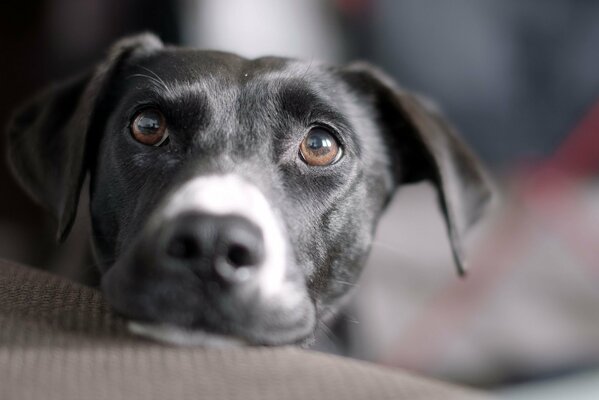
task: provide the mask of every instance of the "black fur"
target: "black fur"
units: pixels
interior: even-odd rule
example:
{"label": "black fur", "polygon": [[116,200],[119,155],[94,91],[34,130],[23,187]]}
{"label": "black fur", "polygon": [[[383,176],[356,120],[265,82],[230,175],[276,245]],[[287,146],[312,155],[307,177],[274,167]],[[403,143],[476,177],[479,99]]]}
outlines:
{"label": "black fur", "polygon": [[[240,336],[253,343],[276,344],[299,341],[314,332],[314,321],[335,311],[351,283],[358,279],[379,217],[398,184],[428,179],[436,186],[458,267],[462,271],[460,235],[479,216],[481,207],[489,200],[489,190],[478,162],[442,119],[414,96],[398,88],[380,72],[367,65],[333,66],[273,57],[250,60],[226,53],[165,47],[152,35],[141,35],[120,41],[95,71],[48,90],[16,114],[9,129],[10,158],[14,172],[34,198],[49,208],[59,219],[58,237],[64,239],[72,223],[83,179],[91,174],[90,205],[95,253],[103,274],[109,273],[122,286],[104,287],[108,299],[131,317]],[[262,190],[284,220],[294,259],[289,261],[289,277],[303,284],[312,307],[296,312],[306,314],[294,319],[258,305],[235,309],[208,295],[209,282],[194,281],[184,271],[171,271],[153,261],[153,241],[145,237],[148,219],[168,194],[192,177],[210,173],[233,173],[241,176]],[[345,153],[338,163],[324,167],[308,167],[298,155],[299,143],[313,124],[329,126],[337,135]],[[128,130],[133,113],[146,105],[160,106],[170,126],[169,145],[150,148],[135,141]]]}

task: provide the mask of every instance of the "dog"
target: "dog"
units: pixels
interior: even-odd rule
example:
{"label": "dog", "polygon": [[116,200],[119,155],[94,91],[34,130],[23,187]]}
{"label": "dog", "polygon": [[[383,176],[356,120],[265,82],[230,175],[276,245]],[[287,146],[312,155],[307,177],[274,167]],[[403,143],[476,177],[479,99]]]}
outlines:
{"label": "dog", "polygon": [[319,322],[333,316],[349,294],[347,282],[356,283],[370,249],[377,222],[398,185],[427,180],[435,187],[458,272],[463,273],[462,235],[481,215],[492,194],[486,174],[477,159],[438,112],[428,102],[404,90],[378,69],[363,62],[337,66],[269,56],[251,60],[230,53],[165,46],[157,37],[148,33],[122,39],[111,48],[106,58],[91,71],[47,89],[15,113],[8,128],[9,160],[12,170],[28,193],[58,218],[58,240],[64,240],[72,226],[84,180],[88,175],[93,251],[101,272],[101,290],[115,311],[130,320],[130,331],[167,342],[191,345],[276,345],[309,343]]}

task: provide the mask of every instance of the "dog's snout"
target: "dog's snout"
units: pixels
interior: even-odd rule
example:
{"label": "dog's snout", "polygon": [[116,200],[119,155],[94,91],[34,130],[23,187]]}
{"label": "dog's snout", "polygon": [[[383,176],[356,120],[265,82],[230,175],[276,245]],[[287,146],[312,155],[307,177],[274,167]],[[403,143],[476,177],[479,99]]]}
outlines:
{"label": "dog's snout", "polygon": [[260,266],[264,260],[264,242],[260,228],[244,217],[233,215],[217,215],[193,213],[186,213],[176,218],[169,224],[170,228],[162,241],[165,257],[167,262],[189,268],[202,277],[217,276],[231,282],[242,280],[248,277],[250,269]]}

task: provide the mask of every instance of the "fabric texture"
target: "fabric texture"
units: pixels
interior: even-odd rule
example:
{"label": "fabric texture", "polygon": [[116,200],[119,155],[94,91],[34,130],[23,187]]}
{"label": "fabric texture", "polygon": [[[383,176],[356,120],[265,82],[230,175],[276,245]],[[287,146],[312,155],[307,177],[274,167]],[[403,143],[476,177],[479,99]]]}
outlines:
{"label": "fabric texture", "polygon": [[486,396],[470,390],[413,376],[400,371],[350,359],[288,347],[275,348],[257,347],[222,348],[188,348],[167,346],[130,335],[125,329],[125,321],[113,314],[98,291],[44,272],[0,260],[0,398],[4,400],[15,399],[111,399],[247,399],[478,399]]}

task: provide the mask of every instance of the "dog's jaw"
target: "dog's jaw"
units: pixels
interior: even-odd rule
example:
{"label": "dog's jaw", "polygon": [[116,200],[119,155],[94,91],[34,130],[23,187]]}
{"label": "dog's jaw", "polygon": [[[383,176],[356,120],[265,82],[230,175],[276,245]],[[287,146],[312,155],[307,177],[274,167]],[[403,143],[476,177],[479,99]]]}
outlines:
{"label": "dog's jaw", "polygon": [[170,325],[149,324],[130,321],[127,326],[128,330],[132,333],[150,338],[161,342],[179,346],[197,346],[216,347],[220,348],[227,347],[235,347],[247,345],[247,342],[240,338],[210,333],[202,330],[189,330]]}

